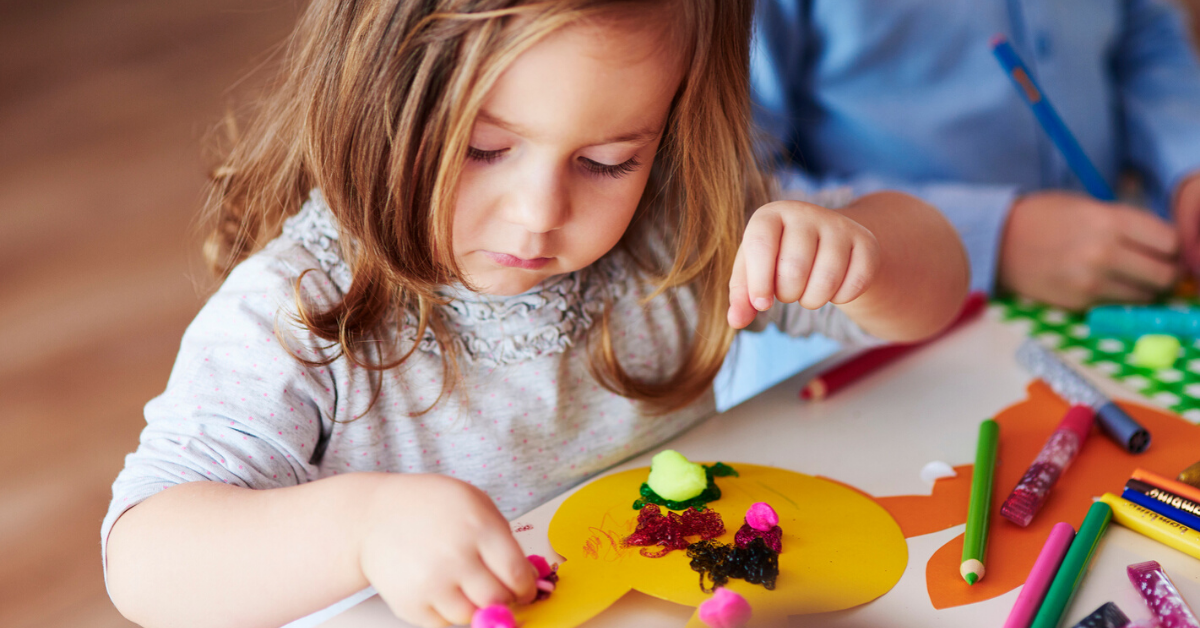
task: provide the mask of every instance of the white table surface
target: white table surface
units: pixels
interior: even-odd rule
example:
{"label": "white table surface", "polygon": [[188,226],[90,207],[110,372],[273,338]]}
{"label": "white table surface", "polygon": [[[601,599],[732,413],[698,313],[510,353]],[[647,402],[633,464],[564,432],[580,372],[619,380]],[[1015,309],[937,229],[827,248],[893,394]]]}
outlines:
{"label": "white table surface", "polygon": [[[1029,379],[1012,358],[1026,331],[1018,324],[1000,323],[994,309],[985,316],[856,383],[852,389],[819,402],[800,402],[797,391],[823,366],[818,365],[717,416],[667,444],[692,459],[751,462],[837,479],[877,496],[930,493],[931,486],[919,479],[919,471],[929,461],[940,460],[953,466],[972,463],[979,421],[1025,399]],[[1002,625],[1020,589],[984,602],[941,610],[933,609],[925,585],[926,562],[939,547],[962,532],[962,526],[908,539],[908,567],[895,587],[879,599],[853,609],[812,618],[794,617],[790,625],[853,628],[884,626],[923,628]],[[1200,561],[1113,524],[1101,541],[1090,571],[1061,624],[1070,627],[1104,602],[1113,601],[1135,622],[1149,620],[1149,614],[1125,576],[1125,566],[1145,560],[1159,560],[1187,599],[1200,609]],[[691,615],[692,609],[633,592],[587,623],[585,628],[679,628]],[[296,628],[319,625],[323,628],[403,628],[410,625],[394,618],[380,598],[366,591],[356,598],[291,625]],[[557,559],[545,536],[548,522],[569,492],[511,521],[525,551]],[[1151,403],[1094,371],[1089,378],[1109,395]],[[649,465],[652,451],[612,470]]]}

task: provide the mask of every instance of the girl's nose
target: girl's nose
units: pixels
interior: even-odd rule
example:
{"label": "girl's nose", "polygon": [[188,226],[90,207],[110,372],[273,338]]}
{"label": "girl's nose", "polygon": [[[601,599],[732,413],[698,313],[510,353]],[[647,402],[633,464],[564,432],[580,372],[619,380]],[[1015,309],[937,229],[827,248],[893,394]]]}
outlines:
{"label": "girl's nose", "polygon": [[547,169],[518,183],[510,198],[509,208],[507,212],[509,221],[516,224],[533,233],[545,233],[561,228],[567,221],[570,207],[568,190],[563,173],[551,169]]}

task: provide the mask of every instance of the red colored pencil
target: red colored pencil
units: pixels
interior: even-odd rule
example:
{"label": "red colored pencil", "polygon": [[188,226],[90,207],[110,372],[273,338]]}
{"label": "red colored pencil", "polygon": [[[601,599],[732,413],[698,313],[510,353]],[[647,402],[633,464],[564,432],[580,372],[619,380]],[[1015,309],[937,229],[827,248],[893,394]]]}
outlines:
{"label": "red colored pencil", "polygon": [[913,343],[889,345],[867,351],[835,367],[811,380],[799,394],[802,399],[820,400],[926,344],[940,337],[977,316],[983,311],[986,301],[982,293],[974,292],[968,295],[956,320],[940,334],[924,341]]}

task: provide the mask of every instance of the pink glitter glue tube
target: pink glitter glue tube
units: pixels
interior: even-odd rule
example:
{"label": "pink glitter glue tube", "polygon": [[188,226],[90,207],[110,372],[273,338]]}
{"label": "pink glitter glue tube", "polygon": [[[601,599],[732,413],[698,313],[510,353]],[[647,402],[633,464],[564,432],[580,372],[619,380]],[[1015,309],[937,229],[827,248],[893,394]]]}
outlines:
{"label": "pink glitter glue tube", "polygon": [[1130,580],[1138,590],[1152,613],[1156,618],[1162,628],[1200,628],[1200,622],[1182,597],[1158,562],[1149,561],[1128,566],[1127,573]]}
{"label": "pink glitter glue tube", "polygon": [[1081,449],[1094,422],[1094,410],[1086,405],[1075,405],[1070,407],[1053,434],[1048,439],[1040,452],[1001,507],[1001,516],[1022,527],[1028,526],[1046,501],[1053,486]]}
{"label": "pink glitter glue tube", "polygon": [[1047,591],[1058,570],[1067,551],[1075,536],[1075,529],[1069,523],[1061,522],[1053,527],[1009,615],[1002,628],[1029,628],[1041,605]]}

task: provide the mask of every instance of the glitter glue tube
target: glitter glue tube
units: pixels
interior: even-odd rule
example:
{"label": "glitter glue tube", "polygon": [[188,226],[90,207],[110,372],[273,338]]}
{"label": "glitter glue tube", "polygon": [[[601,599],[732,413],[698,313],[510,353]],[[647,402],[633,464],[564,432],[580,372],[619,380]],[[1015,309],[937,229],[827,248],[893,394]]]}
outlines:
{"label": "glitter glue tube", "polygon": [[1129,619],[1113,602],[1108,602],[1098,608],[1074,626],[1073,628],[1123,628],[1131,623]]}
{"label": "glitter glue tube", "polygon": [[1180,594],[1159,563],[1154,560],[1127,566],[1127,575],[1137,589],[1162,628],[1200,628],[1200,622]]}
{"label": "glitter glue tube", "polygon": [[1092,407],[1105,434],[1130,453],[1141,453],[1149,446],[1151,438],[1150,433],[1110,399],[1101,393],[1069,365],[1034,339],[1030,338],[1024,341],[1016,353],[1017,362],[1035,376],[1043,380],[1061,397],[1073,404],[1080,404]]}
{"label": "glitter glue tube", "polygon": [[1029,575],[1011,611],[1002,628],[1028,628],[1037,612],[1052,581],[1075,535],[1074,527],[1064,522],[1060,522],[1053,527],[1031,570]]}
{"label": "glitter glue tube", "polygon": [[1060,476],[1068,467],[1081,449],[1094,422],[1094,413],[1090,407],[1083,405],[1071,406],[1056,429],[1001,507],[1001,514],[1010,521],[1022,527],[1028,526],[1044,504],[1052,488]]}
{"label": "glitter glue tube", "polygon": [[1200,532],[1131,502],[1111,493],[1105,493],[1100,499],[1112,507],[1114,520],[1120,525],[1177,550],[1196,558],[1200,558]]}
{"label": "glitter glue tube", "polygon": [[1107,503],[1097,502],[1092,504],[1047,592],[1045,599],[1033,621],[1032,628],[1057,628],[1064,612],[1069,605],[1085,575],[1092,558],[1112,516],[1112,509]]}

